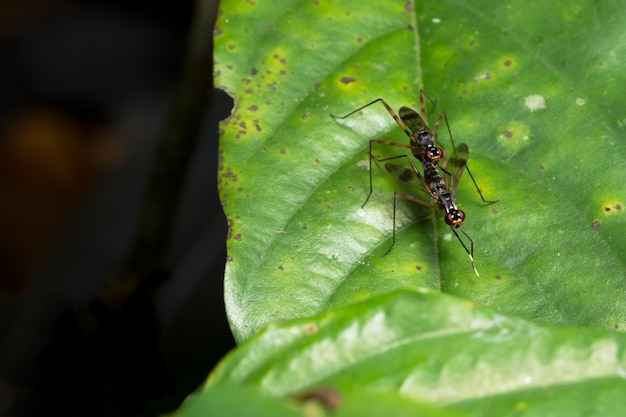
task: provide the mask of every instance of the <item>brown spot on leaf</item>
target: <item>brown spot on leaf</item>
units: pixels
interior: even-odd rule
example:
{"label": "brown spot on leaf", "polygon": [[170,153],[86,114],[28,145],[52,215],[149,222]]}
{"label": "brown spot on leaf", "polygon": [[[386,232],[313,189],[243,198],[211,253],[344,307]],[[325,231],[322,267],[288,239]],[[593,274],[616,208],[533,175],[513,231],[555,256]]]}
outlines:
{"label": "brown spot on leaf", "polygon": [[226,239],[229,239],[232,233],[232,229],[233,223],[232,219],[227,219],[227,232]]}
{"label": "brown spot on leaf", "polygon": [[241,241],[241,234],[236,234],[234,237],[235,240],[240,241]]}
{"label": "brown spot on leaf", "polygon": [[294,399],[299,402],[305,402],[314,401],[318,402],[324,406],[328,411],[334,411],[338,409],[341,403],[341,397],[339,391],[332,388],[326,388],[318,387],[294,396]]}
{"label": "brown spot on leaf", "polygon": [[227,178],[234,182],[236,182],[238,179],[237,175],[233,173],[233,172],[231,168],[227,168],[225,173],[223,174],[222,175],[223,178]]}
{"label": "brown spot on leaf", "polygon": [[591,226],[593,228],[591,229],[597,230],[600,226],[600,222],[596,220],[596,221],[593,222]]}
{"label": "brown spot on leaf", "polygon": [[318,333],[319,329],[318,325],[314,323],[305,323],[303,327],[303,333],[308,336],[314,335],[314,334]]}
{"label": "brown spot on leaf", "polygon": [[509,67],[511,65],[511,61],[509,60],[505,60],[503,64],[505,67]]}
{"label": "brown spot on leaf", "polygon": [[512,138],[513,136],[513,132],[507,130],[507,131],[504,132],[504,136],[508,139]]}
{"label": "brown spot on leaf", "polygon": [[285,268],[281,265],[280,264],[277,268],[278,270],[283,271],[284,269]]}
{"label": "brown spot on leaf", "polygon": [[252,112],[254,112],[258,110],[258,106],[257,105],[253,105],[249,107],[248,106],[248,110]]}
{"label": "brown spot on leaf", "polygon": [[356,79],[352,77],[349,77],[345,76],[347,77],[342,77],[340,81],[342,82],[340,83],[347,84],[352,83],[356,81]]}

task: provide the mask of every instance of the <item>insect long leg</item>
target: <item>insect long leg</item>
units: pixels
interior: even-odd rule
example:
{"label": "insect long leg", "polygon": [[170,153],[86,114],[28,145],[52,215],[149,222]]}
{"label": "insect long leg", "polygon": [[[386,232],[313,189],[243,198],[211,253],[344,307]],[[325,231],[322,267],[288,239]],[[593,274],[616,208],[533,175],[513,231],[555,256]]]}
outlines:
{"label": "insect long leg", "polygon": [[[401,181],[411,183],[415,183],[416,178],[419,184],[425,192],[435,199],[435,195],[429,189],[425,179],[420,173],[414,162],[406,155],[400,155],[393,157],[380,160],[378,161],[381,162],[404,157],[412,168],[410,169],[393,164],[385,164],[386,169]],[[391,250],[395,244],[396,224],[396,217],[397,197],[399,196],[407,200],[412,201],[421,205],[432,209],[436,208],[433,202],[427,202],[418,198],[402,192],[396,191],[394,194],[393,215],[392,244],[388,250],[381,256],[381,258],[387,255]]]}
{"label": "insect long leg", "polygon": [[[420,90],[420,114],[423,121],[427,127],[427,120],[424,97],[426,96],[432,103],[434,103],[432,99],[426,95],[426,93],[422,90]],[[442,121],[446,116],[446,112],[442,112],[431,129],[430,130],[433,136],[435,136],[438,128]]]}
{"label": "insect long leg", "polygon": [[475,187],[483,202],[489,205],[492,204],[499,202],[501,200],[486,200],[483,195],[482,192],[478,186],[468,166],[466,166],[465,169],[470,177]]}
{"label": "insect long leg", "polygon": [[420,89],[420,98],[423,102],[422,96],[426,97],[432,104],[434,108],[435,107],[436,107],[438,100],[434,100],[422,89]]}
{"label": "insect long leg", "polygon": [[454,228],[451,228],[453,232],[468,254],[471,262],[472,267],[477,276],[479,276],[479,274],[475,266],[473,255],[473,241],[471,238],[465,231],[462,227],[457,228],[466,236],[470,243],[470,247],[469,251],[466,245],[462,240]]}
{"label": "insect long leg", "polygon": [[394,192],[393,212],[392,231],[392,244],[387,250],[380,258],[385,257],[391,250],[395,244],[396,238],[396,218],[397,196],[401,197],[407,200],[415,202],[429,208],[436,208],[433,204],[429,203],[417,198],[402,192]]}
{"label": "insect long leg", "polygon": [[384,99],[379,98],[343,116],[337,116],[330,114],[333,119],[344,119],[363,109],[368,107],[373,104],[380,101],[385,107],[389,113],[396,122],[401,129],[405,132],[407,136],[411,137],[411,132],[398,116],[387,103]]}

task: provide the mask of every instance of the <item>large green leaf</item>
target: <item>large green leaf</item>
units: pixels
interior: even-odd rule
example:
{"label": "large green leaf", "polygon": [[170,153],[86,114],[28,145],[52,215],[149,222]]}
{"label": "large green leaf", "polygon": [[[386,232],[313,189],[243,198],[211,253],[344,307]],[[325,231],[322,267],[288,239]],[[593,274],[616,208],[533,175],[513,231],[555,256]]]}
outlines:
{"label": "large green leaf", "polygon": [[[622,177],[626,166],[624,73],[626,22],[622,2],[436,1],[414,3],[397,1],[224,1],[216,28],[215,51],[216,85],[230,92],[237,103],[232,117],[222,123],[220,193],[230,225],[225,283],[226,310],[237,341],[244,341],[268,322],[311,315],[400,288],[426,287],[448,292],[507,313],[542,322],[618,329],[626,325],[625,216],[626,193]],[[406,190],[380,166],[373,166],[374,192],[366,207],[361,208],[369,190],[367,140],[377,138],[407,143],[407,138],[379,103],[345,120],[335,121],[327,114],[344,114],[380,96],[396,109],[402,105],[417,105],[421,85],[438,105],[428,104],[430,123],[445,109],[456,141],[470,145],[470,168],[487,198],[501,199],[496,205],[484,206],[468,178],[462,178],[457,201],[468,216],[464,227],[475,243],[475,258],[480,277],[474,275],[467,255],[439,214],[405,200],[399,201],[396,245],[386,257],[379,258],[391,246],[393,190]],[[380,145],[373,151],[378,155],[395,155],[403,150]],[[448,145],[447,129],[441,128],[440,141]]]}
{"label": "large green leaf", "polygon": [[399,412],[410,406],[401,402],[379,404],[380,395],[398,396],[472,416],[624,416],[626,411],[623,395],[626,389],[626,334],[606,330],[544,326],[506,317],[456,298],[426,290],[422,292],[402,291],[381,296],[312,318],[304,318],[269,326],[227,356],[213,373],[199,397],[210,396],[224,387],[257,388],[261,393],[279,398],[293,398],[322,387],[336,391],[340,412],[354,394],[361,395],[361,409],[379,412],[347,415],[412,415]]}

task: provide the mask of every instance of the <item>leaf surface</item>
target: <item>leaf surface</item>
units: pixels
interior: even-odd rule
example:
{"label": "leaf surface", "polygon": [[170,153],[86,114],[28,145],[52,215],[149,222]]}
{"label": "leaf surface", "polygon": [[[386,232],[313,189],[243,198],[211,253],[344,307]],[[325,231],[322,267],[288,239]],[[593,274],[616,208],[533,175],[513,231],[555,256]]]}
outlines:
{"label": "leaf surface", "polygon": [[[469,1],[407,2],[392,1],[258,2],[223,1],[215,39],[216,85],[232,94],[237,104],[232,116],[222,124],[220,194],[230,225],[225,282],[226,309],[235,338],[242,343],[269,322],[317,314],[401,288],[428,288],[452,294],[502,312],[545,323],[622,329],[626,324],[626,231],[624,172],[626,165],[624,71],[626,17],[617,3],[587,1],[546,3]],[[421,86],[437,104],[426,102],[430,125],[445,109],[456,144],[467,143],[471,152],[469,166],[486,198],[501,200],[494,205],[484,206],[466,173],[461,179],[456,202],[466,213],[465,229],[473,240],[479,277],[475,277],[467,255],[439,213],[400,198],[396,214],[397,242],[387,257],[379,258],[391,245],[394,190],[420,195],[388,174],[382,165],[372,165],[373,195],[362,209],[369,187],[367,141],[375,138],[408,144],[408,139],[379,102],[344,120],[334,121],[328,114],[343,115],[381,96],[396,110],[403,105],[418,107]],[[381,158],[406,153],[406,149],[375,144],[373,153]],[[450,139],[444,123],[439,130],[439,141],[450,151]]]}
{"label": "leaf surface", "polygon": [[[252,387],[277,398],[289,398],[323,387],[334,390],[341,399],[360,394],[361,409],[384,410],[377,407],[379,395],[397,396],[416,403],[415,407],[425,403],[460,415],[483,416],[621,416],[626,412],[622,394],[626,388],[626,335],[614,331],[537,325],[521,319],[506,317],[451,296],[424,290],[423,292],[401,291],[388,294],[317,316],[269,326],[227,356],[211,375],[205,387],[207,393],[225,386]],[[408,404],[385,402],[386,414],[397,415]],[[351,402],[339,400],[339,409]]]}

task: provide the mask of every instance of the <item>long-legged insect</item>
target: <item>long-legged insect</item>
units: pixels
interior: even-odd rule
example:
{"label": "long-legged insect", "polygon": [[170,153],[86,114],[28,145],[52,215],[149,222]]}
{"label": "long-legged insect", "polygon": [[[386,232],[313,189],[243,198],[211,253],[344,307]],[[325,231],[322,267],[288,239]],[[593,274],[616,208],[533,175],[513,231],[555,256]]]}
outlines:
{"label": "long-legged insect", "polygon": [[[420,90],[420,114],[408,107],[404,106],[399,109],[399,116],[394,112],[384,99],[379,98],[343,116],[335,116],[331,114],[331,117],[335,119],[344,119],[372,105],[377,102],[381,102],[391,116],[410,139],[410,143],[406,144],[402,143],[377,139],[370,140],[369,145],[370,191],[362,207],[367,203],[373,191],[372,184],[372,174],[371,163],[373,155],[372,150],[372,144],[376,143],[391,146],[410,149],[413,156],[422,163],[427,162],[433,165],[437,165],[439,161],[445,157],[444,151],[436,137],[436,133],[442,121],[445,120],[453,150],[456,150],[447,118],[446,112],[442,112],[431,129],[428,127],[425,104],[425,94],[423,90]],[[490,204],[498,201],[485,200],[485,199],[472,174],[468,167],[466,166],[467,171],[474,184],[477,191],[484,202]]]}
{"label": "long-legged insect", "polygon": [[[473,240],[465,231],[462,226],[466,215],[463,210],[458,209],[456,202],[456,192],[461,175],[466,167],[469,154],[469,149],[465,143],[456,148],[452,158],[448,162],[444,156],[443,178],[438,168],[428,161],[422,161],[423,177],[413,161],[406,154],[377,161],[381,161],[405,157],[412,169],[390,163],[385,164],[386,170],[399,180],[424,192],[431,197],[431,203],[411,195],[398,191],[394,192],[393,227],[392,244],[383,257],[395,246],[395,230],[397,197],[401,197],[430,208],[438,209],[444,213],[444,220],[449,226],[469,256],[474,272],[479,275],[475,265],[473,256],[474,248]],[[460,230],[469,242],[469,249],[456,231]]]}
{"label": "long-legged insect", "polygon": [[[391,146],[410,149],[413,156],[421,162],[424,173],[423,177],[413,161],[405,154],[376,161],[381,162],[387,160],[404,157],[409,163],[412,169],[389,163],[385,165],[386,169],[399,180],[414,186],[428,194],[437,205],[401,192],[394,192],[393,236],[392,245],[385,253],[383,257],[391,250],[395,243],[395,221],[397,196],[410,200],[431,208],[439,208],[444,214],[444,219],[469,255],[474,270],[478,276],[473,257],[473,241],[461,226],[465,218],[465,213],[457,208],[456,201],[456,192],[461,174],[466,169],[483,202],[490,204],[498,202],[485,199],[467,165],[469,149],[465,143],[455,147],[446,113],[442,112],[431,129],[428,127],[425,107],[424,92],[420,89],[420,114],[407,107],[401,107],[398,116],[382,98],[377,99],[341,117],[330,115],[335,119],[344,119],[365,108],[379,101],[382,103],[401,129],[406,133],[410,140],[408,144],[376,139],[372,139],[369,143],[370,165],[370,191],[362,207],[367,203],[373,191],[371,161],[374,157],[372,151],[372,143],[378,143]],[[436,133],[443,119],[445,120],[453,150],[453,156],[450,161],[451,173],[447,169],[448,163],[444,152],[436,138]],[[469,249],[456,231],[461,231],[470,242]],[[439,168],[444,174],[443,178],[436,166],[443,158],[444,166]]]}

